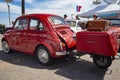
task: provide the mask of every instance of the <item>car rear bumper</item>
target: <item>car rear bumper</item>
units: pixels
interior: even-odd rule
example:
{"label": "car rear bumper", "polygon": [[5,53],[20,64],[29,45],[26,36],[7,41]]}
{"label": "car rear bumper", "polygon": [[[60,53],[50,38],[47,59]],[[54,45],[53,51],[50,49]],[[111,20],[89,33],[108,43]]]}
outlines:
{"label": "car rear bumper", "polygon": [[67,55],[67,51],[63,51],[59,52],[56,52],[56,56],[58,56]]}
{"label": "car rear bumper", "polygon": [[118,43],[120,46],[120,39],[118,39]]}

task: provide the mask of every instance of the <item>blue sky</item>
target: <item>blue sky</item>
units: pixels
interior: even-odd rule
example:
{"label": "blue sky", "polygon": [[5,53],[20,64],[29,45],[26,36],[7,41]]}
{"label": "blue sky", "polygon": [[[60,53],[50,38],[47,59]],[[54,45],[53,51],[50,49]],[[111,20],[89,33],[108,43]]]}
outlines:
{"label": "blue sky", "polygon": [[[39,13],[45,13],[56,14],[62,16],[65,14],[66,14],[70,17],[67,18],[71,18],[71,14],[77,14],[76,9],[76,5],[81,5],[82,7],[80,12],[78,13],[81,13],[89,10],[97,6],[92,4],[93,3],[92,1],[94,0],[25,0],[25,12],[26,14]],[[11,21],[13,21],[17,18],[15,17],[21,16],[21,0],[13,0],[13,1],[9,3],[10,7],[11,15]],[[4,24],[7,25],[9,24],[8,19],[8,10],[7,5],[5,1],[6,0],[0,0],[0,24]]]}

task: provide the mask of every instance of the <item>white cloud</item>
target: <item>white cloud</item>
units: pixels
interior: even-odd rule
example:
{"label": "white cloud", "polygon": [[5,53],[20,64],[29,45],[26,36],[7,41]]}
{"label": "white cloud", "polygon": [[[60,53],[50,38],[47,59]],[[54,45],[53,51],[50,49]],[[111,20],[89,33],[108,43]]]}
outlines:
{"label": "white cloud", "polygon": [[[46,13],[45,12],[49,13],[60,14],[65,14],[63,13],[69,14],[76,13],[76,5],[80,5],[82,6],[81,11],[81,13],[87,11],[92,8],[94,7],[90,5],[92,5],[92,1],[90,0],[81,0],[83,1],[79,0],[70,0],[72,1],[68,0],[51,0],[43,2],[44,1],[40,2],[33,2],[33,0],[26,0],[25,2],[34,4],[30,6],[33,8],[26,8],[26,13],[34,13],[32,12],[36,13],[40,13],[42,12]],[[18,6],[11,3],[9,3],[11,11],[11,13],[15,13],[20,14],[21,12],[21,6]],[[1,5],[0,9],[1,13],[3,10],[3,12],[7,12],[7,4],[4,2],[5,3],[1,2],[0,5]],[[22,1],[20,0],[13,0],[16,1]]]}
{"label": "white cloud", "polygon": [[0,3],[0,12],[6,12],[7,8],[7,4],[5,3]]}
{"label": "white cloud", "polygon": [[[78,5],[82,6],[81,11],[78,13],[82,13],[87,11],[96,7],[98,5],[93,5],[93,0],[48,0],[50,1],[46,1],[42,2],[44,1],[40,2],[34,2],[31,4],[37,4],[35,5],[30,5],[34,8],[30,9],[30,12],[34,13],[32,12],[39,12],[37,13],[44,12],[57,14],[61,14],[61,15],[65,14],[65,13],[69,15],[73,14],[77,14],[76,9],[76,5]],[[29,13],[29,10],[26,11]]]}
{"label": "white cloud", "polygon": [[35,0],[25,0],[25,2],[30,4]]}
{"label": "white cloud", "polygon": [[33,8],[29,9],[26,9],[26,13],[34,13],[32,12],[36,13],[34,12],[41,13],[51,13],[60,15],[69,14],[75,13],[76,9],[76,2],[73,0],[69,1],[71,0],[57,0],[59,1],[55,0],[50,0],[52,1],[42,2],[38,2],[40,3],[36,2],[32,3],[37,5],[32,5]]}
{"label": "white cloud", "polygon": [[[20,13],[21,9],[22,8],[18,6],[13,4],[9,4],[11,13],[21,14]],[[0,6],[1,4],[0,8],[0,12],[8,12],[8,7],[6,3],[7,2],[1,3],[0,1]]]}
{"label": "white cloud", "polygon": [[[70,19],[72,13],[73,14],[77,14],[76,9],[76,5],[81,5],[82,7],[80,13],[82,13],[91,9],[97,6],[92,4],[94,3],[92,1],[94,0],[47,0],[43,1],[35,2],[35,0],[26,0],[24,1],[29,4],[26,5],[27,9],[26,7],[25,11],[26,9],[25,13],[27,14],[36,13],[49,13],[56,14],[62,16],[65,14],[67,14],[69,17]],[[21,6],[16,5],[11,2],[12,3],[9,3],[11,12],[11,16],[13,12],[14,13],[20,15],[21,13]],[[7,4],[4,2],[0,2],[0,12],[8,12]],[[21,0],[12,0],[14,1],[21,2]],[[27,5],[31,6],[28,8],[27,6]]]}
{"label": "white cloud", "polygon": [[[72,14],[77,14],[76,10],[76,6],[77,4],[82,6],[81,12],[82,12],[86,11],[90,9],[89,5],[93,4],[92,3],[92,1],[91,0],[48,0],[50,1],[45,2],[47,1],[43,2],[44,1],[40,2],[35,2],[31,3],[36,5],[30,5],[34,8],[28,9],[27,8],[26,13],[34,13],[32,12],[36,13],[35,12],[39,13],[43,12],[44,13],[52,13],[57,14],[62,16],[62,15],[66,14],[70,16]],[[89,3],[87,2],[89,1]]]}
{"label": "white cloud", "polygon": [[[25,0],[26,3],[30,4],[35,0]],[[21,0],[12,0],[16,2],[21,2]]]}
{"label": "white cloud", "polygon": [[18,7],[20,6],[10,4],[11,7],[10,8],[12,13],[20,14],[21,12],[21,7]]}
{"label": "white cloud", "polygon": [[32,5],[32,7],[36,7],[39,8],[39,7],[52,9],[56,9],[65,8],[70,4],[73,4],[71,6],[76,2],[73,0],[69,1],[71,0],[57,0],[59,1],[55,0],[51,0],[47,1],[43,2],[44,1],[37,3],[39,2],[36,2],[32,3],[37,5]]}

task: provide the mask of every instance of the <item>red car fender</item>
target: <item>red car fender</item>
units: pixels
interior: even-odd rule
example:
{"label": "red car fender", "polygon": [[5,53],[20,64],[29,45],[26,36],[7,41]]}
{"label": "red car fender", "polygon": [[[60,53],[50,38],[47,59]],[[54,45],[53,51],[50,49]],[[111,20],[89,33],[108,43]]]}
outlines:
{"label": "red car fender", "polygon": [[43,43],[37,44],[39,45],[37,46],[42,45],[47,48],[50,53],[51,56],[54,57],[55,57],[55,52],[56,52],[53,47],[49,44],[45,42],[41,42]]}

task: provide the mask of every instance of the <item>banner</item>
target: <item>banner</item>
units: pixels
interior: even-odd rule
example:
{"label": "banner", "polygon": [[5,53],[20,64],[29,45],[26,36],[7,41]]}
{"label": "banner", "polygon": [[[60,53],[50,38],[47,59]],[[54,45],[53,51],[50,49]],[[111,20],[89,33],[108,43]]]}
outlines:
{"label": "banner", "polygon": [[77,5],[76,8],[77,12],[80,12],[80,10],[82,6]]}

